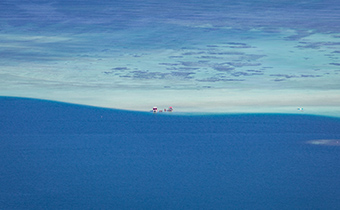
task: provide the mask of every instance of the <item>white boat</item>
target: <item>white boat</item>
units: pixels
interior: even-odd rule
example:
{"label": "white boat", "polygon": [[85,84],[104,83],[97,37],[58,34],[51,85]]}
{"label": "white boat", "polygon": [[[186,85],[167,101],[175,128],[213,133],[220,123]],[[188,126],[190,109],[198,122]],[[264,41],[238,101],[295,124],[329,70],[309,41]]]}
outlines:
{"label": "white boat", "polygon": [[172,109],[174,108],[170,107],[167,109],[162,110],[161,108],[159,111],[157,107],[153,107],[152,111],[153,113],[162,112],[171,112],[174,110]]}

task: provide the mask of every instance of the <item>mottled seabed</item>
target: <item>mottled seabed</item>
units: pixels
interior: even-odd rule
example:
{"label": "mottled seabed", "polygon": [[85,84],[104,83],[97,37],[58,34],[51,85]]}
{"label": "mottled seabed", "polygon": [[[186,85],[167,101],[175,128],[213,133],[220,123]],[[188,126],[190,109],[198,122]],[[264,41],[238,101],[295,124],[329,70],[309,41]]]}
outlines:
{"label": "mottled seabed", "polygon": [[201,1],[189,2],[176,1],[166,2],[149,0],[145,1],[103,1],[99,3],[92,1],[27,1],[6,1],[1,2],[0,13],[0,95],[47,99],[82,104],[123,109],[147,111],[153,106],[164,107],[173,106],[177,112],[230,112],[247,113],[252,112],[297,113],[297,107],[304,107],[304,113],[340,116],[340,20],[339,13],[340,3],[332,0],[299,2],[291,1]]}

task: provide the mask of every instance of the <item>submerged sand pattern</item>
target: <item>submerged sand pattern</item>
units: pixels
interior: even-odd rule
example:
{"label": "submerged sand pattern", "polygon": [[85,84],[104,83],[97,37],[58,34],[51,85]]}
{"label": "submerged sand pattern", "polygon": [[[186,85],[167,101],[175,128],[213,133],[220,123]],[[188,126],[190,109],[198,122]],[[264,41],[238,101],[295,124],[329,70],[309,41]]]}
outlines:
{"label": "submerged sand pattern", "polygon": [[307,141],[307,144],[318,145],[333,146],[340,146],[340,139],[324,139],[320,140],[315,140]]}

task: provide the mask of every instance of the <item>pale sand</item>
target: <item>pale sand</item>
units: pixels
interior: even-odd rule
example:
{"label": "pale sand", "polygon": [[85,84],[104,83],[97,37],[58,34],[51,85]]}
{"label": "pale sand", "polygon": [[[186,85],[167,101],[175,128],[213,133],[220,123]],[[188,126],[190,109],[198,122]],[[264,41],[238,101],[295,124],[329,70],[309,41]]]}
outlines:
{"label": "pale sand", "polygon": [[[336,90],[332,91],[308,91],[286,90],[278,90],[274,91],[268,90],[227,90],[223,89],[185,90],[117,90],[97,89],[49,90],[44,90],[28,91],[14,92],[6,91],[7,94],[0,90],[0,95],[35,98],[60,101],[64,102],[94,106],[119,109],[141,111],[149,111],[155,106],[162,109],[172,106],[176,113],[279,113],[308,114],[340,117],[340,91]],[[299,106],[303,108],[303,112],[298,110]]]}

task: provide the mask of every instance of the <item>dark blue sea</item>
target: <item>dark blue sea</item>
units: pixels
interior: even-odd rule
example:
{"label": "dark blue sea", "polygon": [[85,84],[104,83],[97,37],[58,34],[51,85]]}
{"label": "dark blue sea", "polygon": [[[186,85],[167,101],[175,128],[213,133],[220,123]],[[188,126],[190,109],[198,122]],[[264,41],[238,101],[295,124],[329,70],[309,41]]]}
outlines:
{"label": "dark blue sea", "polygon": [[0,209],[340,209],[340,147],[335,145],[315,145],[305,143],[310,140],[331,139],[340,139],[340,119],[320,116],[299,115],[260,114],[210,115],[157,114],[107,109],[40,100],[8,97],[0,97]]}

